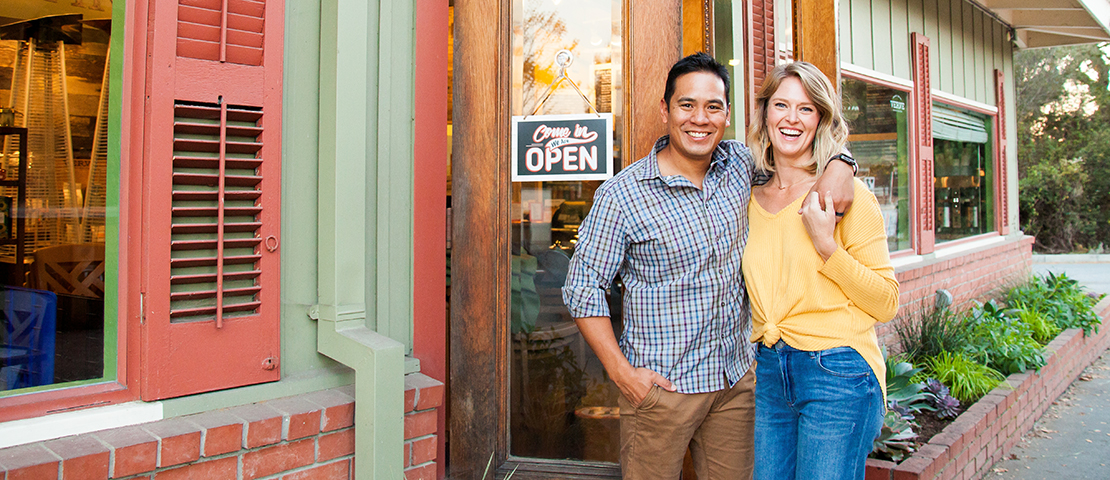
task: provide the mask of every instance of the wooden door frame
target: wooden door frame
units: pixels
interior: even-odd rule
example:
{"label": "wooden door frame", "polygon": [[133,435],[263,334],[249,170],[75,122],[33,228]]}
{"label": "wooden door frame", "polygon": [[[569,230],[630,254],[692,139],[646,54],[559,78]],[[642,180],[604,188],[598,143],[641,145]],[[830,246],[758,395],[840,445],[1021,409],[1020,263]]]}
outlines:
{"label": "wooden door frame", "polygon": [[[450,337],[450,461],[448,473],[452,478],[480,478],[492,454],[494,468],[504,472],[520,466],[514,478],[544,478],[556,473],[562,478],[619,478],[619,467],[583,462],[568,466],[567,462],[514,458],[509,456],[509,350],[510,232],[509,215],[511,192],[508,167],[510,123],[511,0],[494,0],[487,2],[454,2],[454,32],[452,226]],[[623,160],[625,164],[646,155],[664,128],[657,117],[667,71],[681,55],[682,14],[680,0],[658,0],[635,2],[623,0],[622,11],[624,22],[622,58],[625,66],[624,95]],[[672,46],[660,39],[675,39]]]}

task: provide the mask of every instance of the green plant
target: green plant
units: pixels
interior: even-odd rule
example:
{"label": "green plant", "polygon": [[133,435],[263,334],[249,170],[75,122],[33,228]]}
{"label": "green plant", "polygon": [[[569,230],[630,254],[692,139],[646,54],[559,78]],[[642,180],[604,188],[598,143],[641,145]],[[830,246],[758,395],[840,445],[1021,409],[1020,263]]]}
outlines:
{"label": "green plant", "polygon": [[972,403],[977,400],[1000,384],[1005,378],[1001,373],[989,367],[976,363],[961,353],[955,353],[945,351],[930,359],[927,364],[930,372],[940,381],[949,386],[952,396],[965,403]]}
{"label": "green plant", "polygon": [[1027,369],[1038,369],[1045,364],[1041,345],[1034,340],[1032,329],[1018,318],[1016,309],[1003,309],[992,300],[971,309],[965,321],[969,338],[963,350],[972,360],[1006,374],[1023,372]]}
{"label": "green plant", "polygon": [[1044,314],[1037,310],[1030,308],[1019,302],[1014,306],[1018,311],[1018,317],[1024,324],[1028,326],[1033,335],[1033,339],[1042,345],[1045,345],[1058,335],[1062,329]]}
{"label": "green plant", "polygon": [[1027,283],[1011,289],[1007,295],[1007,302],[1012,305],[1020,305],[1040,313],[1051,319],[1059,329],[1082,328],[1086,336],[1097,332],[1101,321],[1093,310],[1093,306],[1100,300],[1102,296],[1090,296],[1083,292],[1077,281],[1062,274],[1050,273],[1043,277],[1035,276]]}
{"label": "green plant", "polygon": [[934,411],[933,403],[935,399],[931,393],[924,391],[925,384],[913,380],[924,368],[915,368],[913,364],[901,360],[897,357],[886,357],[886,380],[887,404],[889,410],[896,411],[908,420],[914,420],[914,415],[921,411]]}
{"label": "green plant", "polygon": [[932,358],[944,351],[959,351],[967,342],[967,332],[959,316],[947,309],[932,311],[895,324],[896,332],[906,359],[922,366],[928,358]]}
{"label": "green plant", "polygon": [[914,440],[918,435],[913,431],[912,424],[895,411],[887,411],[883,418],[883,425],[878,436],[874,439],[872,455],[881,458],[888,458],[895,462],[899,462],[915,450]]}
{"label": "green plant", "polygon": [[[492,466],[493,454],[492,452],[483,473],[482,480],[486,480],[490,472]],[[510,480],[515,473],[519,465],[517,465],[503,480]]]}

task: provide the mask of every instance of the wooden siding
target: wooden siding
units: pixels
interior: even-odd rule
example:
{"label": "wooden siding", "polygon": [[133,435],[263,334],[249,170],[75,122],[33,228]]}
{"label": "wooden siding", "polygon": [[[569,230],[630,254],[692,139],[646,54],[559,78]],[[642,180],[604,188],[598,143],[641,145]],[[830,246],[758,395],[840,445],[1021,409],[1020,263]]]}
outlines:
{"label": "wooden siding", "polygon": [[932,40],[930,67],[933,88],[991,106],[995,104],[993,77],[994,69],[1010,72],[1012,51],[1006,27],[965,0],[840,0],[839,28],[841,61],[866,69],[904,79],[911,78],[911,46],[910,35],[914,32],[922,33]]}

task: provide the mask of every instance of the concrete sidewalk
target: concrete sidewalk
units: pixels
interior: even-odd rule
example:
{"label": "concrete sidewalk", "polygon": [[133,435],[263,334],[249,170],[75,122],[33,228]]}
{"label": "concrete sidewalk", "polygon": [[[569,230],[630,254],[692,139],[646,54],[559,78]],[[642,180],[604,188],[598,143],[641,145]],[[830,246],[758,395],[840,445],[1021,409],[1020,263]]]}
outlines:
{"label": "concrete sidewalk", "polygon": [[1011,452],[1009,458],[995,464],[984,479],[1035,480],[1110,479],[1110,354],[1104,353],[1098,360],[1084,371],[1080,376],[1035,424],[1031,432],[1027,433]]}
{"label": "concrete sidewalk", "polygon": [[[1106,351],[1099,359],[1086,369],[1035,424],[1010,453],[1009,458],[995,464],[984,479],[1033,480],[1110,479],[1110,351]],[[1033,273],[1042,275],[1047,272],[1064,273],[1081,283],[1088,291],[1110,294],[1110,255],[1034,255]],[[1110,328],[1110,324],[1103,324],[1100,328]]]}

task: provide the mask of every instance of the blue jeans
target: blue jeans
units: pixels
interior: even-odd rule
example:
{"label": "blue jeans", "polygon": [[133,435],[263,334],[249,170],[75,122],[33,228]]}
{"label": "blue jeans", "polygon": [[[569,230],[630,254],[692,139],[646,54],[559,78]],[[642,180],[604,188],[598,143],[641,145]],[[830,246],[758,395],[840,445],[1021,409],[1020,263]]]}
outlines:
{"label": "blue jeans", "polygon": [[884,408],[881,387],[867,362],[851,347],[840,347],[814,352],[800,351],[780,340],[773,348],[759,346],[757,356],[754,480],[864,479],[866,458],[881,427]]}

